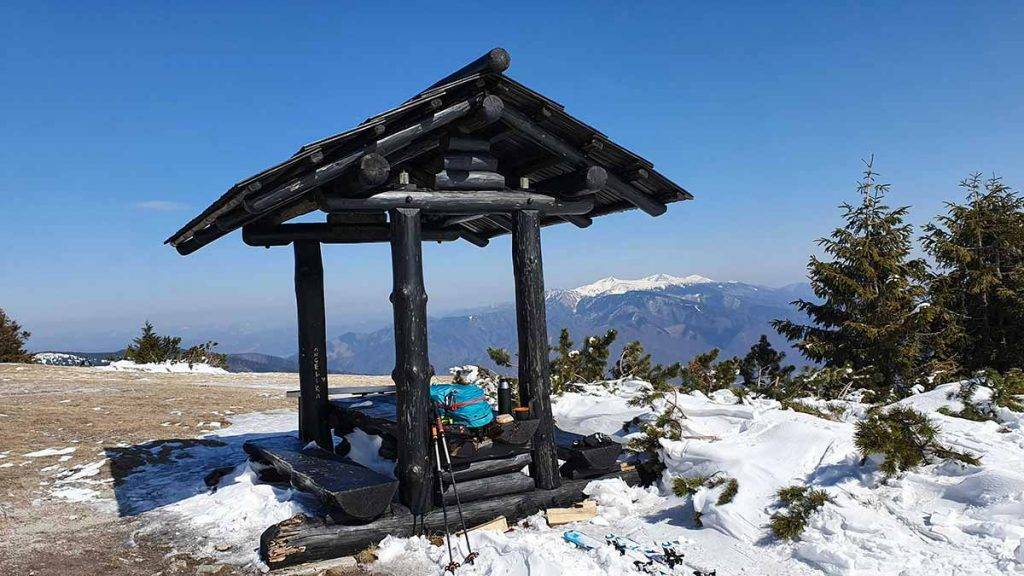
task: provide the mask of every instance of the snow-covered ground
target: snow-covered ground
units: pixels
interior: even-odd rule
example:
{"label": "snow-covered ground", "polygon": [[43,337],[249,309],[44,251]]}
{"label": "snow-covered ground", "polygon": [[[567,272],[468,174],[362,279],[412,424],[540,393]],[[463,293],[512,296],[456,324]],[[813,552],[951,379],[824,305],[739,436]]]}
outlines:
{"label": "snow-covered ground", "polygon": [[208,365],[204,363],[196,363],[190,364],[186,362],[176,362],[168,361],[160,363],[147,363],[139,364],[129,360],[119,360],[98,368],[100,370],[128,371],[147,372],[182,373],[226,374],[228,373],[225,369]]}
{"label": "snow-covered ground", "polygon": [[[719,575],[828,574],[870,575],[1024,574],[1024,435],[1021,415],[1003,412],[1003,423],[970,421],[937,414],[939,406],[960,407],[947,397],[954,384],[901,401],[927,412],[940,427],[943,443],[982,456],[980,467],[938,462],[886,482],[870,461],[863,465],[853,443],[854,424],[867,407],[850,401],[841,420],[833,421],[782,408],[772,399],[738,399],[731,393],[678,395],[688,440],[662,442],[668,468],[660,486],[632,488],[617,480],[591,483],[586,492],[599,503],[597,518],[566,527],[549,528],[540,514],[527,519],[506,534],[475,533],[471,542],[480,556],[473,565],[460,568],[459,575],[617,575],[638,573],[628,560],[606,547],[586,553],[561,540],[568,527],[602,540],[607,532],[627,536],[645,545],[674,540],[685,554],[686,567],[677,573],[717,570]],[[144,532],[158,534],[189,550],[226,561],[255,565],[259,535],[267,526],[301,512],[317,514],[317,504],[305,494],[260,483],[242,459],[241,442],[256,435],[294,430],[294,412],[271,412],[232,418],[232,425],[203,437],[201,444],[179,447],[190,456],[141,467],[122,481],[118,503],[139,513]],[[634,429],[623,424],[648,412],[628,404],[640,382],[620,381],[561,396],[553,406],[560,427],[582,433],[603,432],[625,441]],[[790,543],[774,540],[766,524],[777,505],[775,491],[794,483],[825,489],[834,501],[814,514],[800,540]],[[383,542],[374,570],[387,574],[441,574],[448,557],[445,549],[416,538],[390,538]],[[740,483],[733,502],[717,505],[721,486],[679,498],[668,489],[672,475],[725,473]],[[386,473],[388,465],[377,458],[373,436],[351,437],[354,456]],[[201,483],[205,472],[219,466],[231,466],[214,493]],[[65,490],[89,486],[66,480],[58,486]]]}

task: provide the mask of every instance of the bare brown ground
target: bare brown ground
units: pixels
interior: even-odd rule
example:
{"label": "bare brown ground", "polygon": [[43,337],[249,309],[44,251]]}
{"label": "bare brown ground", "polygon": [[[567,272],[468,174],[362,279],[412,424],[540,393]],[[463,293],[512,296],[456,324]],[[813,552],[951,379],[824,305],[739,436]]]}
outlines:
{"label": "bare brown ground", "polygon": [[[193,438],[226,423],[233,414],[294,407],[294,400],[285,398],[284,391],[299,387],[296,374],[164,374],[103,371],[93,368],[0,364],[0,575],[116,575],[197,574],[197,566],[216,564],[216,560],[173,555],[166,543],[134,539],[132,517],[120,517],[114,508],[63,501],[49,494],[55,479],[104,455],[104,448],[137,445],[156,440]],[[330,375],[331,386],[390,384],[387,377]],[[111,471],[109,461],[94,480],[109,480],[99,488],[103,498],[113,499],[111,483],[118,470]],[[30,458],[23,455],[42,449],[75,447],[73,454]],[[225,567],[218,574],[239,574],[235,568]],[[131,461],[119,460],[117,466],[131,466]]]}

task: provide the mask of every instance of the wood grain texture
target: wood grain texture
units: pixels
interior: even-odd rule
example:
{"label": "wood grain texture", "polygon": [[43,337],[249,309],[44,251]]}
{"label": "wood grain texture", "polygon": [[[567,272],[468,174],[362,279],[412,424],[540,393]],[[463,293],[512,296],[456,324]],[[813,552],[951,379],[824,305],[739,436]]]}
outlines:
{"label": "wood grain texture", "polygon": [[319,242],[302,240],[294,243],[295,273],[295,286],[298,329],[298,364],[300,384],[299,417],[299,434],[303,442],[315,441],[317,445],[328,451],[333,451],[333,441],[328,420],[329,414],[324,289],[321,251]]}
{"label": "wood grain texture", "polygon": [[[366,522],[380,517],[389,507],[398,487],[397,481],[337,455],[318,450],[303,449],[293,436],[254,440],[244,443],[243,448],[250,457],[270,465],[282,476],[288,478],[292,486],[299,490],[316,495],[328,507],[339,511],[353,520]],[[293,445],[287,446],[289,439]]]}
{"label": "wood grain texture", "polygon": [[393,282],[391,301],[393,305],[396,354],[396,365],[392,375],[396,385],[397,432],[397,464],[396,471],[400,484],[399,488],[400,500],[415,513],[423,513],[429,510],[432,481],[428,436],[431,413],[429,386],[432,370],[428,360],[426,296],[423,280],[420,210],[401,208],[390,211]]}
{"label": "wood grain texture", "polygon": [[534,209],[512,212],[512,256],[515,285],[519,362],[519,396],[521,405],[530,407],[533,417],[540,422],[533,438],[531,473],[540,489],[558,488],[560,481],[554,437],[554,426],[551,408],[547,330],[540,234],[540,213]]}
{"label": "wood grain texture", "polygon": [[[313,561],[350,555],[378,542],[388,535],[406,537],[414,534],[413,516],[404,506],[394,505],[391,513],[368,524],[354,525],[339,524],[299,515],[269,527],[261,536],[260,551],[262,559],[273,569]],[[553,490],[537,490],[467,503],[463,505],[463,512],[467,525],[480,524],[504,515],[511,523],[547,508],[568,506],[585,499],[584,489],[591,480],[570,480]],[[429,534],[437,534],[443,530],[442,510],[436,509],[422,517],[422,525]],[[630,485],[637,485],[641,481],[636,470],[612,473],[603,478],[620,478]]]}

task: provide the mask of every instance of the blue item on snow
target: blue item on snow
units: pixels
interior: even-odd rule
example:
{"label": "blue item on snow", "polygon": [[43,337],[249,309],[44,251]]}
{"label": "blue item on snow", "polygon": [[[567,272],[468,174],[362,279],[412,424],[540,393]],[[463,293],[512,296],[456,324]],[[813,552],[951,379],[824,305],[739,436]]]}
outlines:
{"label": "blue item on snow", "polygon": [[494,419],[494,414],[486,398],[484,391],[480,386],[468,384],[442,384],[430,386],[430,396],[432,401],[437,404],[443,415],[449,417],[454,423],[473,428],[481,427],[491,423]]}
{"label": "blue item on snow", "polygon": [[568,530],[563,533],[563,539],[583,550],[592,550],[596,548],[597,542],[591,538],[575,530]]}

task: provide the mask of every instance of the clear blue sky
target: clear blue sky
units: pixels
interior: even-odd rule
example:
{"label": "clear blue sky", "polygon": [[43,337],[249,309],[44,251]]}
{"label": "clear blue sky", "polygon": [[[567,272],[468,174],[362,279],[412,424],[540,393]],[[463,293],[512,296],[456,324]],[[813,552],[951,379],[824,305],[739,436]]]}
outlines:
{"label": "clear blue sky", "polygon": [[[836,204],[852,198],[863,158],[874,152],[877,170],[894,186],[890,203],[913,205],[913,222],[922,223],[958,194],[956,182],[971,171],[998,172],[1013,186],[1024,186],[1024,3],[760,3],[614,2],[601,3],[287,3],[246,3],[215,7],[213,3],[5,3],[0,9],[0,213],[0,304],[36,333],[31,347],[108,347],[147,317],[176,329],[232,324],[294,330],[290,249],[247,249],[235,234],[185,259],[161,241],[238,180],[289,157],[301,144],[343,130],[403,100],[495,45],[510,50],[511,76],[564,104],[568,110],[650,161],[697,196],[654,220],[640,213],[606,217],[585,231],[564,225],[544,232],[547,286],[568,287],[609,275],[630,277],[663,272],[778,285],[801,280],[812,242],[839,222]],[[431,313],[510,300],[512,283],[508,239],[482,250],[464,243],[427,248],[425,263]],[[329,313],[333,324],[350,324],[387,314],[390,276],[387,246],[328,248],[325,258]]]}

